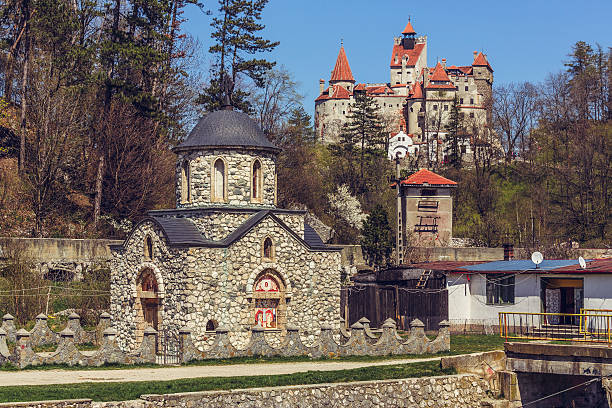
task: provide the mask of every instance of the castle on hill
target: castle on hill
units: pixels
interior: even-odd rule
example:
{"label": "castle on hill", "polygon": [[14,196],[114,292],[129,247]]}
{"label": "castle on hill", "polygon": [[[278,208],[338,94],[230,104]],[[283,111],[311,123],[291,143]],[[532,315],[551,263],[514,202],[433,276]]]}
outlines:
{"label": "castle on hill", "polygon": [[[444,148],[452,104],[456,96],[461,119],[466,129],[472,128],[476,125],[485,125],[490,122],[490,101],[493,79],[493,70],[484,53],[474,51],[472,64],[468,66],[447,65],[446,59],[442,59],[432,68],[427,66],[427,36],[418,36],[409,20],[400,37],[394,38],[390,61],[390,83],[356,83],[342,44],[327,87],[324,80],[320,80],[320,94],[315,100],[315,127],[317,136],[322,142],[332,143],[337,141],[342,127],[346,121],[355,97],[361,91],[373,97],[379,108],[383,122],[390,136],[389,158],[422,155],[428,150],[432,161],[444,160]],[[462,141],[461,150],[463,154],[470,154],[470,138],[466,136]]]}

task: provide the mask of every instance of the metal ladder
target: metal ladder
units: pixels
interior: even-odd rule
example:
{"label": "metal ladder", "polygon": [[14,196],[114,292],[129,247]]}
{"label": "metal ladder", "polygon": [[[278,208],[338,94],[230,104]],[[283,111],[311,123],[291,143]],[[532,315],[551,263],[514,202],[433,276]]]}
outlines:
{"label": "metal ladder", "polygon": [[432,274],[432,270],[425,270],[421,275],[416,285],[417,290],[418,289],[422,289],[425,288],[426,285],[429,278]]}

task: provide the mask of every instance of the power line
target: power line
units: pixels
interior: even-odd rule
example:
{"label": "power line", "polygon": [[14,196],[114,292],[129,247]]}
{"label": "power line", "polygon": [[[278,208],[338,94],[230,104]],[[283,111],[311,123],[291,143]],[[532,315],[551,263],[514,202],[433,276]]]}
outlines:
{"label": "power line", "polygon": [[601,380],[601,378],[595,378],[585,382],[568,388],[560,391],[540,398],[529,402],[527,404],[523,404],[522,407],[526,407],[542,401],[547,399],[564,393],[573,389],[588,385],[589,384]]}

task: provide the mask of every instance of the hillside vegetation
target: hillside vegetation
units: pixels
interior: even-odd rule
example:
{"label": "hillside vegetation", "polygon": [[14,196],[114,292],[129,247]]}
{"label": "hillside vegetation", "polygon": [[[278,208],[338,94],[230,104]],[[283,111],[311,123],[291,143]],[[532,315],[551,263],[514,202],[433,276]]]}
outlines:
{"label": "hillside vegetation", "polygon": [[[378,204],[376,217],[391,235],[376,233],[392,244],[395,209],[394,191],[388,187],[395,172],[385,153],[388,134],[376,109],[365,99],[354,106],[337,145],[322,145],[317,141],[290,72],[261,57],[279,44],[261,37],[266,1],[220,0],[217,8],[201,14],[214,27],[210,43],[200,44],[183,31],[181,14],[187,3],[183,0],[104,2],[97,0],[73,3],[60,0],[14,0],[0,4],[0,235],[54,237],[121,237],[147,210],[174,206],[175,155],[170,151],[190,130],[199,116],[220,106],[226,98],[257,120],[270,139],[284,149],[278,160],[279,207],[306,208],[335,230],[334,242],[359,244],[363,223]],[[493,246],[508,243],[532,247],[552,246],[571,241],[594,247],[611,244],[612,155],[611,50],[578,42],[567,57],[567,64],[541,84],[494,84],[489,126],[471,130],[470,141],[474,156],[470,161],[457,153],[449,163],[430,163],[431,169],[459,182],[454,203],[454,236],[473,238],[476,244]],[[202,48],[210,52],[208,76],[201,76]],[[452,134],[466,134],[457,120]],[[409,172],[426,164],[414,163]],[[370,221],[367,229],[376,230]]]}

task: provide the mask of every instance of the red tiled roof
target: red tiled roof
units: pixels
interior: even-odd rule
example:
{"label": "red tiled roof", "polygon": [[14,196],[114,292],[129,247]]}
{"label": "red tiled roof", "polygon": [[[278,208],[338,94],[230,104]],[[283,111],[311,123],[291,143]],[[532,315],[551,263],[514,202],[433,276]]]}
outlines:
{"label": "red tiled roof", "polygon": [[488,61],[485,55],[481,52],[475,57],[473,64],[471,65],[474,66],[487,66],[492,72],[493,70],[488,62]]}
{"label": "red tiled roof", "polygon": [[351,94],[347,89],[342,86],[335,86],[334,88],[334,92],[331,98],[332,99],[349,99]]}
{"label": "red tiled roof", "polygon": [[331,75],[331,81],[350,81],[354,82],[354,80],[343,46],[341,46],[337,59],[336,63]]}
{"label": "red tiled roof", "polygon": [[440,62],[438,62],[430,79],[433,81],[444,82],[450,82],[450,79],[447,74],[445,70],[442,66]]}
{"label": "red tiled roof", "polygon": [[409,20],[404,30],[403,30],[402,34],[408,35],[409,34],[416,34],[416,33],[411,24],[410,20]]}
{"label": "red tiled roof", "polygon": [[367,94],[373,95],[388,94],[394,94],[394,91],[386,85],[382,85],[384,86],[378,86],[366,87],[366,90]]}
{"label": "red tiled roof", "polygon": [[[341,86],[337,85],[338,86],[331,86],[324,90],[315,100],[315,102],[324,100],[335,99],[350,99],[351,94],[348,90]],[[330,89],[333,89],[333,94],[330,95]]]}
{"label": "red tiled roof", "polygon": [[[401,67],[401,62],[404,55],[408,56],[407,66],[415,66],[418,59],[425,45],[426,44],[415,44],[414,49],[404,49],[401,44],[397,44],[393,47],[391,59],[390,67]],[[395,59],[397,56],[397,62]]]}
{"label": "red tiled roof", "polygon": [[426,169],[422,169],[407,178],[401,181],[401,184],[406,185],[422,185],[426,183],[430,185],[457,185],[457,183],[451,180],[441,176]]}
{"label": "red tiled roof", "polygon": [[423,93],[422,86],[421,82],[419,82],[417,81],[413,86],[411,92],[411,98],[414,99],[422,99],[423,97]]}
{"label": "red tiled roof", "polygon": [[366,89],[366,85],[363,83],[361,83],[357,85],[354,89],[355,90],[359,90],[357,91],[364,90]]}

